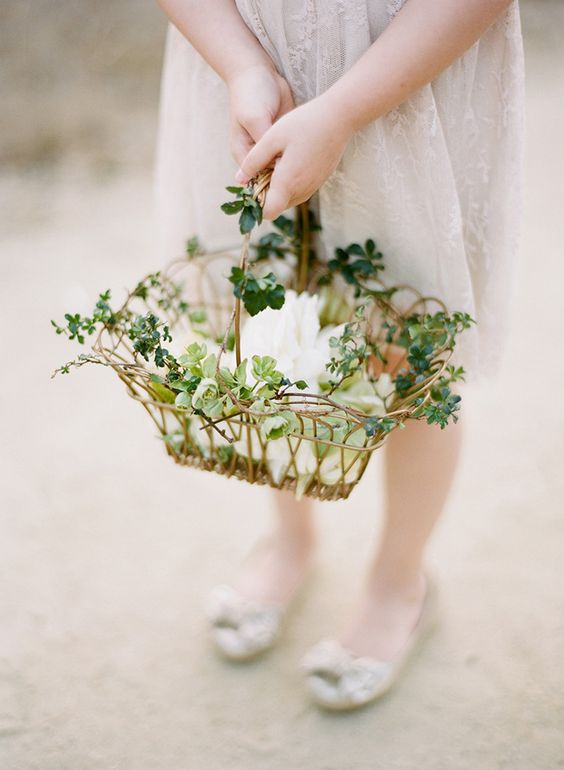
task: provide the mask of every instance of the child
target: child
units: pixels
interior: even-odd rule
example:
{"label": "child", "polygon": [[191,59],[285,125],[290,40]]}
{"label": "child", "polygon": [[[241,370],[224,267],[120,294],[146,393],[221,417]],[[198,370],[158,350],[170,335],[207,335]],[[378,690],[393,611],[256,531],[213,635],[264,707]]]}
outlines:
{"label": "child", "polygon": [[[327,255],[337,246],[373,237],[385,255],[387,281],[412,285],[423,294],[439,296],[449,308],[467,311],[477,320],[476,331],[465,333],[459,355],[471,376],[492,372],[497,363],[519,230],[523,135],[523,57],[518,5],[508,0],[211,0],[159,0],[174,25],[169,31],[163,81],[157,177],[157,188],[165,251],[170,258],[180,252],[187,238],[196,233],[207,248],[231,247],[239,242],[233,220],[220,213],[227,183],[245,182],[263,168],[276,164],[263,215],[269,220],[311,197],[322,228],[321,247]],[[354,615],[337,639],[319,642],[303,659],[305,682],[315,701],[331,709],[353,708],[375,699],[388,688],[432,617],[433,587],[422,561],[425,545],[444,504],[455,471],[461,440],[461,423],[443,430],[415,422],[391,435],[386,446],[386,523]],[[209,613],[216,643],[229,658],[244,658],[260,653],[276,641],[284,613],[308,572],[316,535],[309,502],[276,492],[277,525],[271,536],[257,545],[230,586],[215,589]]]}

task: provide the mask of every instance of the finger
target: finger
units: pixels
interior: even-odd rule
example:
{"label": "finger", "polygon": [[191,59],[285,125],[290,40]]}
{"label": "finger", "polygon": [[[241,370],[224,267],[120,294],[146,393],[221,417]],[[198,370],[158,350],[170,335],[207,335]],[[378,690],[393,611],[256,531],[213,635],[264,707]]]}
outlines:
{"label": "finger", "polygon": [[263,215],[264,219],[271,220],[275,219],[290,207],[290,203],[293,196],[292,185],[292,178],[287,169],[287,165],[282,157],[276,164],[266,196],[263,208]]}
{"label": "finger", "polygon": [[260,171],[265,168],[272,166],[276,157],[282,151],[282,146],[271,128],[262,138],[250,151],[242,162],[241,167],[236,175],[237,181],[242,184],[246,183]]}
{"label": "finger", "polygon": [[231,142],[231,153],[239,167],[254,146],[254,142],[250,135],[244,129],[237,125],[232,131]]}
{"label": "finger", "polygon": [[286,190],[282,188],[269,189],[267,193],[263,210],[263,218],[266,220],[274,220],[290,207],[290,197]]}

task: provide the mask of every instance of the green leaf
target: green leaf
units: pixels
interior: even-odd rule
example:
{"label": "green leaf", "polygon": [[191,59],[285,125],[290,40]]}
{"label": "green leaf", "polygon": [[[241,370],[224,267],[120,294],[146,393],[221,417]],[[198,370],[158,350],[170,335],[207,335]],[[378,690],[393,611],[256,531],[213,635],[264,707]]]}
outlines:
{"label": "green leaf", "polygon": [[284,304],[285,300],[285,290],[282,285],[278,284],[268,291],[267,299],[267,303],[269,307],[276,310],[281,308]]}
{"label": "green leaf", "polygon": [[202,363],[202,372],[203,376],[211,378],[215,377],[216,370],[217,364],[217,358],[216,354],[210,354]]}
{"label": "green leaf", "polygon": [[242,212],[239,221],[240,232],[243,234],[250,232],[254,227],[258,220],[257,216],[254,210],[250,207],[245,207]]}
{"label": "green leaf", "polygon": [[239,385],[245,385],[246,383],[247,375],[246,371],[247,367],[247,359],[244,359],[236,368],[234,373],[234,377],[236,381]]}
{"label": "green leaf", "polygon": [[237,381],[229,369],[225,367],[221,367],[219,371],[220,371],[220,375],[224,380],[227,387],[232,390],[236,388],[238,384]]}
{"label": "green leaf", "polygon": [[188,257],[192,258],[201,254],[202,250],[197,236],[192,236],[186,243],[185,251]]}
{"label": "green leaf", "polygon": [[246,234],[250,232],[256,224],[262,223],[262,208],[253,196],[254,192],[252,188],[246,187],[229,186],[225,189],[236,196],[236,200],[227,202],[222,204],[221,208],[223,212],[229,215],[240,213],[239,220],[239,229],[242,234]]}
{"label": "green leaf", "polygon": [[250,270],[244,272],[241,268],[233,267],[229,279],[234,286],[233,292],[236,297],[242,299],[246,310],[252,317],[267,307],[278,309],[283,306],[285,298],[285,290],[283,286],[277,283],[277,278],[272,272],[257,279]]}
{"label": "green leaf", "polygon": [[285,215],[281,215],[275,219],[272,224],[284,234],[287,238],[293,238],[295,234],[295,228],[294,221]]}
{"label": "green leaf", "polygon": [[179,357],[178,361],[183,366],[189,367],[200,363],[207,355],[207,346],[203,343],[192,342],[186,349],[185,353]]}
{"label": "green leaf", "polygon": [[221,464],[228,464],[233,457],[235,451],[233,445],[221,445],[216,448],[216,452],[218,459]]}
{"label": "green leaf", "polygon": [[224,403],[220,397],[216,399],[207,400],[202,404],[201,408],[204,414],[211,419],[215,419],[223,415]]}
{"label": "green leaf", "polygon": [[274,372],[276,368],[276,360],[270,356],[262,356],[254,355],[252,358],[252,373],[256,380],[260,381],[269,378]]}
{"label": "green leaf", "polygon": [[391,432],[394,428],[398,426],[398,422],[395,418],[384,417],[380,418],[376,417],[370,417],[364,421],[364,428],[365,432],[368,437],[373,437],[377,432],[381,432],[385,434]]}
{"label": "green leaf", "polygon": [[267,440],[275,440],[285,436],[299,429],[299,422],[297,417],[293,411],[289,410],[285,410],[278,413],[265,417],[261,424],[261,435]]}
{"label": "green leaf", "polygon": [[207,313],[203,310],[193,310],[189,315],[189,319],[192,324],[201,324],[207,321]]}
{"label": "green leaf", "polygon": [[259,239],[258,244],[254,247],[256,251],[256,256],[254,261],[258,261],[267,259],[272,256],[279,258],[283,258],[289,246],[285,246],[285,239],[280,233],[272,232],[264,235]]}
{"label": "green leaf", "polygon": [[225,213],[229,215],[233,215],[243,210],[244,204],[242,200],[236,200],[238,201],[227,202],[221,205],[221,210]]}
{"label": "green leaf", "polygon": [[248,291],[243,298],[245,308],[249,314],[249,315],[254,316],[266,308],[267,306],[266,298],[264,293],[260,293]]}
{"label": "green leaf", "polygon": [[186,379],[177,379],[171,380],[168,384],[171,389],[175,391],[193,392],[201,380],[201,376],[194,375]]}
{"label": "green leaf", "polygon": [[192,408],[192,399],[191,395],[185,392],[180,392],[175,398],[174,402],[176,407],[181,410],[190,409]]}
{"label": "green leaf", "polygon": [[156,400],[171,404],[175,402],[176,398],[174,393],[169,388],[162,384],[157,382],[152,382],[151,388],[156,396]]}
{"label": "green leaf", "polygon": [[236,285],[243,283],[245,279],[246,274],[244,270],[239,267],[235,266],[231,268],[231,274],[229,277],[229,281]]}

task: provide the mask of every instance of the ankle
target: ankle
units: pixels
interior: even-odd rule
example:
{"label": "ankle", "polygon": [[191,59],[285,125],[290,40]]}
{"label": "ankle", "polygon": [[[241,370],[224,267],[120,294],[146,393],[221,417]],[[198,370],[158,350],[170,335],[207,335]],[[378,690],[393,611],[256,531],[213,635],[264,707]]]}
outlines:
{"label": "ankle", "polygon": [[424,569],[420,566],[416,569],[412,569],[403,571],[378,569],[371,570],[366,582],[367,591],[373,596],[410,602],[419,602],[426,592],[427,581]]}
{"label": "ankle", "polygon": [[278,527],[272,533],[272,540],[285,550],[299,557],[307,558],[314,552],[317,541],[317,537],[315,531],[287,529]]}
{"label": "ankle", "polygon": [[298,522],[287,523],[282,520],[277,523],[273,530],[272,537],[291,546],[304,550],[309,550],[313,548],[317,542],[318,537],[316,528],[313,520],[305,520]]}

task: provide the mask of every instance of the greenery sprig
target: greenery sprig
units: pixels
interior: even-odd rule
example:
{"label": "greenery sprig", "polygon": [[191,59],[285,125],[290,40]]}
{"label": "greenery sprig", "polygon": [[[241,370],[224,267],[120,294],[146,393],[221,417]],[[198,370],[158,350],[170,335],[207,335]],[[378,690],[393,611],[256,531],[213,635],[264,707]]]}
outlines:
{"label": "greenery sprig", "polygon": [[234,215],[239,214],[239,228],[242,235],[249,233],[255,226],[261,224],[263,216],[261,207],[257,200],[253,199],[253,187],[230,186],[225,189],[235,196],[235,200],[223,203],[220,210],[229,215]]}
{"label": "greenery sprig", "polygon": [[[254,256],[250,263],[273,258],[285,258],[289,255],[300,256],[302,251],[303,233],[303,224],[298,217],[292,219],[282,214],[271,223],[275,231],[263,235],[258,239],[257,243],[252,245]],[[317,222],[313,211],[309,208],[307,225],[309,234],[322,230]],[[308,253],[310,264],[315,260],[315,252],[311,244]]]}
{"label": "greenery sprig", "polygon": [[458,420],[458,416],[456,413],[460,410],[461,396],[453,393],[450,386],[454,382],[464,380],[464,370],[462,367],[446,366],[446,374],[438,379],[431,389],[431,400],[422,408],[422,413],[425,417],[428,424],[437,424],[441,429],[445,428],[451,419],[455,424]]}
{"label": "greenery sprig", "polygon": [[[406,360],[409,366],[401,369],[395,380],[396,390],[400,396],[405,396],[414,388],[420,385],[431,372],[435,361],[439,353],[454,346],[458,335],[475,323],[468,313],[455,312],[450,315],[441,310],[434,314],[414,314],[402,320],[401,325],[387,325],[386,340],[406,349],[407,353]],[[462,367],[450,370],[448,383],[463,379],[464,371]]]}
{"label": "greenery sprig", "polygon": [[277,310],[283,306],[285,299],[285,288],[277,280],[276,276],[271,272],[264,276],[260,277],[255,276],[251,270],[244,270],[239,267],[233,267],[228,280],[234,285],[233,293],[236,297],[241,299],[249,315],[254,316],[268,307]]}
{"label": "greenery sprig", "polygon": [[335,273],[340,274],[348,284],[354,287],[355,296],[359,297],[363,290],[363,284],[369,279],[373,279],[384,269],[382,252],[378,250],[374,240],[369,239],[362,245],[355,243],[351,244],[345,248],[337,248],[333,259],[328,261],[329,276]]}
{"label": "greenery sprig", "polygon": [[368,343],[364,327],[366,306],[362,305],[355,310],[354,320],[345,324],[342,333],[338,336],[332,336],[329,340],[329,345],[334,352],[330,360],[326,365],[327,372],[334,375],[331,379],[331,389],[335,390],[347,379],[355,375],[361,369],[370,353],[370,347]]}
{"label": "greenery sprig", "polygon": [[75,340],[82,344],[85,342],[85,335],[92,335],[96,330],[102,326],[113,326],[117,321],[117,317],[110,307],[109,302],[111,295],[110,289],[100,294],[98,300],[90,316],[83,316],[79,313],[66,313],[64,316],[66,323],[63,327],[53,320],[50,321],[58,335],[65,335],[71,340]]}
{"label": "greenery sprig", "polygon": [[[132,342],[133,350],[147,362],[152,362],[161,369],[167,360],[174,369],[173,358],[163,345],[172,341],[169,325],[153,312],[134,313],[127,301],[120,309],[116,310],[110,306],[111,292],[108,290],[100,294],[92,313],[88,316],[83,316],[79,313],[67,313],[64,317],[67,324],[61,325],[52,319],[51,323],[58,335],[63,335],[84,345],[87,337],[105,328],[114,332],[119,332]],[[189,312],[189,307],[182,294],[182,287],[169,279],[165,279],[159,271],[151,274],[137,284],[129,297],[139,299],[145,303],[152,302],[160,309],[179,316]],[[73,366],[83,365],[87,357],[79,356],[75,362],[70,362],[59,369],[60,373],[68,373]]]}

